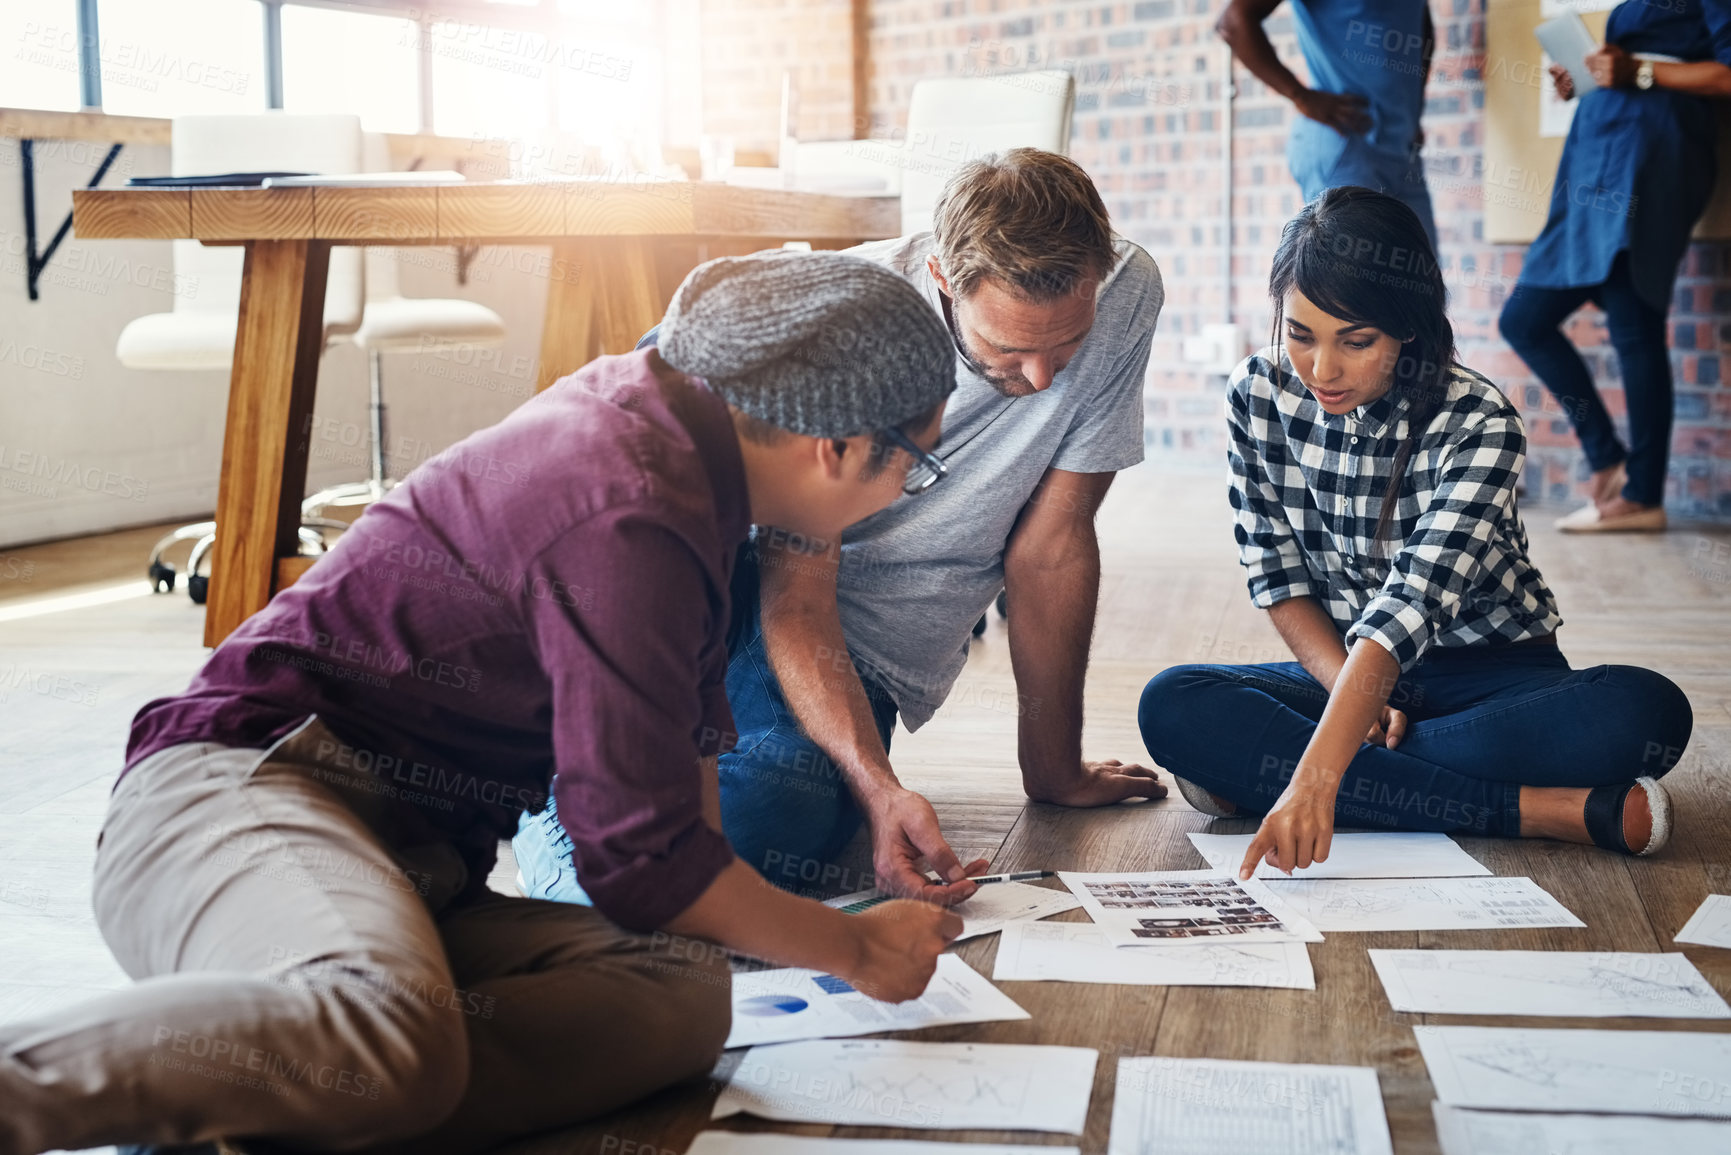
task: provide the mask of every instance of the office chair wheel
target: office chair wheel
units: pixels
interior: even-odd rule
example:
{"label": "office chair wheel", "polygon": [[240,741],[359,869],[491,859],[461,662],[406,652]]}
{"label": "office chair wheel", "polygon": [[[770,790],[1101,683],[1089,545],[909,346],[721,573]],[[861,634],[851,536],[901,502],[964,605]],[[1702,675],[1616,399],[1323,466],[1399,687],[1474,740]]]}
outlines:
{"label": "office chair wheel", "polygon": [[201,605],[207,602],[209,577],[203,574],[189,574],[187,582],[187,592],[192,602]]}
{"label": "office chair wheel", "polygon": [[988,618],[983,613],[973,626],[972,633],[975,638],[982,637],[986,630],[988,623]]}
{"label": "office chair wheel", "polygon": [[176,582],[177,572],[172,565],[159,561],[152,561],[147,572],[147,576],[153,587],[153,592],[160,593],[164,592],[173,593]]}
{"label": "office chair wheel", "polygon": [[995,605],[998,615],[1002,618],[1007,618],[1007,590],[1000,590],[995,601]]}

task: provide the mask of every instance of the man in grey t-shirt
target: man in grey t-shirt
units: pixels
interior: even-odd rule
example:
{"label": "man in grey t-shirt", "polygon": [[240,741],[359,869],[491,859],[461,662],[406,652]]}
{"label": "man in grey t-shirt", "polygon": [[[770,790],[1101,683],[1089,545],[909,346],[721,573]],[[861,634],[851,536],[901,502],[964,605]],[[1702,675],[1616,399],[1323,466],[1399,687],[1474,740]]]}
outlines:
{"label": "man in grey t-shirt", "polygon": [[[1021,768],[1026,792],[1035,800],[1091,807],[1166,793],[1153,771],[1141,765],[1086,761],[1081,750],[1083,686],[1099,584],[1099,555],[1093,516],[1116,472],[1143,459],[1143,380],[1164,291],[1159,270],[1145,250],[1112,234],[1100,195],[1080,166],[1054,153],[1020,149],[971,163],[953,177],[935,211],[935,232],[853,248],[910,279],[947,323],[958,347],[957,380],[936,450],[949,476],[849,529],[841,543],[811,542],[760,526],[735,588],[736,625],[726,686],[739,737],[719,767],[723,826],[738,855],[776,884],[793,889],[858,888],[836,859],[865,818],[870,828],[876,885],[895,893],[948,903],[968,897],[984,861],[963,865],[947,845],[930,803],[898,782],[886,752],[898,712],[911,730],[931,719],[965,664],[972,626],[1005,589],[1011,652]],[[525,817],[515,844],[525,893],[535,897],[583,901],[561,826],[550,809]],[[933,885],[920,870],[923,859],[945,882]]]}

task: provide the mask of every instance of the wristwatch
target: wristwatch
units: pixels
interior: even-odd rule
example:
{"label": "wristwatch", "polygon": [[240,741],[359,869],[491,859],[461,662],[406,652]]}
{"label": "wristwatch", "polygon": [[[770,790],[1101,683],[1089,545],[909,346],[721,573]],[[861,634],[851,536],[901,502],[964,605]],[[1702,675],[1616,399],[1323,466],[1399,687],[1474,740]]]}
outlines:
{"label": "wristwatch", "polygon": [[1654,63],[1649,60],[1640,60],[1635,75],[1635,86],[1641,90],[1650,90],[1654,85]]}

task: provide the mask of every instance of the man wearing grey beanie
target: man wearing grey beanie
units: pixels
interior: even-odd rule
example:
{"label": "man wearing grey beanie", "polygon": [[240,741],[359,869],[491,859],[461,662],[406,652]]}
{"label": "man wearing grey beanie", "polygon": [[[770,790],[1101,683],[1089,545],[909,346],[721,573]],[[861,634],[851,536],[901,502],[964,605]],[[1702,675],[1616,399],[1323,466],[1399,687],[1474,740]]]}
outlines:
{"label": "man wearing grey beanie", "polygon": [[[950,333],[956,392],[946,409],[940,453],[955,476],[928,497],[902,500],[851,528],[839,544],[760,525],[745,563],[734,601],[739,620],[727,682],[740,743],[720,760],[722,823],[737,853],[780,887],[821,895],[869,887],[946,903],[967,898],[986,861],[963,864],[949,847],[930,802],[901,784],[888,760],[896,719],[917,730],[944,702],[967,657],[971,629],[1002,590],[1007,598],[1008,650],[1018,692],[971,705],[1001,712],[996,724],[1016,727],[1024,791],[1034,800],[1089,807],[1166,794],[1153,769],[1112,759],[1088,760],[1082,750],[1082,694],[1101,570],[1093,517],[1116,471],[1142,460],[1142,384],[1164,292],[1159,270],[1143,249],[1113,234],[1102,200],[1085,171],[1067,158],[1032,148],[969,162],[950,180],[934,213],[934,231],[852,249],[912,284]],[[524,894],[581,903],[587,880],[551,808],[524,818],[514,845]],[[873,870],[856,871],[852,839],[864,821]],[[683,368],[671,318],[657,336],[669,360]],[[738,338],[781,351],[787,334],[771,329]]]}
{"label": "man wearing grey beanie", "polygon": [[[666,350],[599,359],[423,466],[363,516],[320,563],[227,638],[185,692],[141,709],[103,830],[92,897],[100,930],[136,984],[67,1010],[0,1028],[0,1155],[124,1143],[207,1145],[241,1135],[313,1150],[479,1151],[518,1135],[586,1120],[712,1067],[730,1029],[730,976],[723,949],[827,972],[890,1002],[919,997],[962,920],[937,906],[902,901],[853,917],[774,887],[729,848],[717,806],[716,758],[736,732],[725,686],[730,579],[752,522],[823,541],[899,499],[914,502],[945,477],[932,452],[954,378],[949,335],[907,281],[867,260],[835,254],[780,254],[704,264],[681,286],[667,317]],[[499,839],[553,797],[594,907],[507,898],[486,888]]]}

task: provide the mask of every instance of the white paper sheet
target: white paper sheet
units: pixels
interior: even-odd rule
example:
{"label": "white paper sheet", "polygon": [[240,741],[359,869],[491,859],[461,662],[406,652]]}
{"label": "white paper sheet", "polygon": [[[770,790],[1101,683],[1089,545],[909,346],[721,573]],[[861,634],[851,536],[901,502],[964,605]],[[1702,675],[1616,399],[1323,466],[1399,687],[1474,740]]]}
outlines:
{"label": "white paper sheet", "polygon": [[1372,950],[1368,952],[1394,1010],[1426,1013],[1590,1017],[1627,1016],[1731,1019],[1731,1008],[1681,953],[1484,950]]}
{"label": "white paper sheet", "polygon": [[784,1121],[942,1129],[1028,1130],[1080,1134],[1085,1124],[1098,1052],[1090,1048],[962,1043],[921,1043],[892,1040],[807,1041],[751,1049],[744,1054],[713,1108],[712,1119],[743,1112]]}
{"label": "white paper sheet", "polygon": [[726,1048],[808,1039],[846,1037],[948,1024],[1026,1019],[1031,1016],[955,954],[943,954],[926,992],[919,998],[896,1004],[881,1002],[859,992],[838,977],[813,970],[790,968],[734,974],[732,987],[733,1021]]}
{"label": "white paper sheet", "polygon": [[[686,1155],[1080,1155],[1079,1148],[1062,1146],[1031,1146],[968,1143],[961,1152],[957,1143],[940,1141],[845,1139],[765,1132],[706,1131],[698,1134]],[[652,1149],[644,1155],[658,1155]]]}
{"label": "white paper sheet", "polygon": [[1171,947],[1210,942],[1322,941],[1322,935],[1300,915],[1283,907],[1264,885],[1254,881],[1244,882],[1218,870],[1116,873],[1060,872],[1060,877],[1115,946]]}
{"label": "white paper sheet", "polygon": [[1420,1025],[1413,1028],[1439,1100],[1456,1106],[1504,1110],[1577,1111],[1731,1118],[1731,1033],[1504,1028]]}
{"label": "white paper sheet", "polygon": [[1068,922],[1018,923],[1007,926],[999,943],[993,975],[995,981],[1055,981],[1149,985],[1247,986],[1314,990],[1315,982],[1306,944],[1298,942],[1236,944],[1212,943],[1153,951],[1125,949],[1112,944],[1097,924]]}
{"label": "white paper sheet", "polygon": [[1274,1151],[1284,1155],[1393,1155],[1376,1072],[1371,1068],[1149,1057],[1119,1060],[1108,1155],[1146,1155],[1171,1152],[1186,1155],[1242,1155]]}
{"label": "white paper sheet", "polygon": [[1652,1155],[1722,1155],[1731,1149],[1731,1124],[1704,1120],[1611,1115],[1502,1113],[1462,1109],[1432,1102],[1442,1155]]}
{"label": "white paper sheet", "polygon": [[1731,896],[1713,894],[1708,896],[1676,935],[1674,942],[1704,945],[1723,948],[1731,948]]}
{"label": "white paper sheet", "polygon": [[[1254,876],[1258,879],[1369,878],[1427,878],[1477,876],[1488,876],[1492,873],[1445,834],[1408,832],[1375,832],[1367,833],[1336,833],[1332,840],[1328,860],[1286,875],[1264,862],[1259,864]],[[1251,834],[1233,835],[1192,833],[1188,836],[1208,865],[1235,877],[1255,835]]]}
{"label": "white paper sheet", "polygon": [[[964,922],[963,930],[955,942],[997,932],[1009,921],[1045,918],[1081,906],[1080,902],[1066,890],[1014,882],[982,885],[973,897],[951,908]],[[874,889],[826,900],[827,905],[853,914],[890,900],[891,896]]]}
{"label": "white paper sheet", "polygon": [[1312,879],[1289,881],[1270,880],[1266,885],[1289,908],[1301,914],[1324,933],[1460,929],[1502,929],[1512,927],[1584,927],[1583,922],[1527,877],[1416,879]]}

